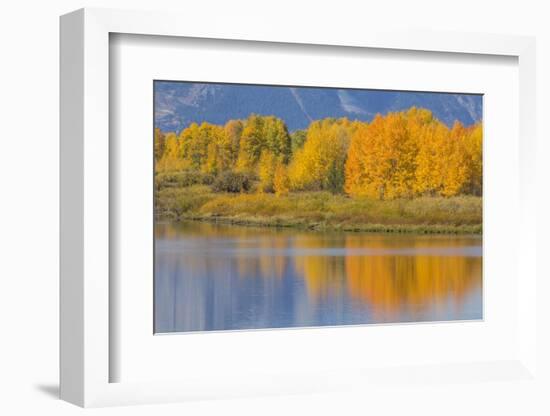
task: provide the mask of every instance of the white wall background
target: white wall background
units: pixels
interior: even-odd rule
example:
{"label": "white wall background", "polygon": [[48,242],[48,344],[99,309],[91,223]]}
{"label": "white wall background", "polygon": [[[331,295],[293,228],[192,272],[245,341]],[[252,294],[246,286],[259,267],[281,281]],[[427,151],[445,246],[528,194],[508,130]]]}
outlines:
{"label": "white wall background", "polygon": [[[550,130],[547,119],[550,114],[550,43],[549,14],[543,1],[470,0],[440,1],[417,0],[369,1],[336,0],[298,1],[242,1],[98,0],[79,1],[59,0],[13,0],[2,3],[0,14],[0,113],[2,122],[0,156],[1,199],[0,204],[0,306],[1,327],[0,344],[0,413],[7,415],[30,414],[76,414],[83,410],[56,399],[58,378],[58,63],[58,16],[84,6],[188,11],[190,20],[200,13],[221,13],[231,20],[231,15],[244,12],[257,19],[278,19],[282,30],[288,25],[301,25],[306,31],[309,24],[325,24],[328,31],[338,30],[339,25],[368,25],[372,22],[442,30],[536,35],[538,44],[538,77],[539,189],[541,193],[539,207],[539,274],[550,278],[550,268],[541,261],[548,249],[550,199],[549,192],[550,167],[548,163]],[[472,414],[527,415],[550,414],[547,396],[549,385],[534,390],[531,384],[486,383],[474,386],[466,384],[408,387],[391,387],[374,397],[366,391],[362,394],[343,392],[321,395],[222,401],[93,410],[97,415],[145,414],[240,415],[322,414],[432,414],[459,415]],[[550,350],[549,309],[544,294],[550,294],[550,284],[543,280],[539,286],[541,312],[546,318],[539,323],[539,334],[542,341],[539,359],[546,375],[550,374],[548,354]]]}

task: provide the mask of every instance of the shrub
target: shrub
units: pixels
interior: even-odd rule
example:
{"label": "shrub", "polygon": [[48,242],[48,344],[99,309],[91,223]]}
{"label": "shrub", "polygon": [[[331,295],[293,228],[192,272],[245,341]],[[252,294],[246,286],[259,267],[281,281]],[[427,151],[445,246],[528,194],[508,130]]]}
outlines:
{"label": "shrub", "polygon": [[183,214],[191,212],[197,209],[208,201],[211,197],[209,194],[209,189],[210,188],[198,185],[186,188],[167,188],[158,192],[155,205],[156,205],[156,213],[161,216],[168,216],[178,220]]}
{"label": "shrub", "polygon": [[214,181],[212,185],[212,190],[215,192],[225,192],[234,193],[247,192],[251,189],[252,185],[252,181],[249,175],[242,173],[227,171],[220,174]]}
{"label": "shrub", "polygon": [[187,187],[195,185],[211,185],[214,181],[214,177],[212,174],[190,171],[182,171],[180,172],[158,173],[155,178],[155,183],[158,191],[159,189],[171,187]]}

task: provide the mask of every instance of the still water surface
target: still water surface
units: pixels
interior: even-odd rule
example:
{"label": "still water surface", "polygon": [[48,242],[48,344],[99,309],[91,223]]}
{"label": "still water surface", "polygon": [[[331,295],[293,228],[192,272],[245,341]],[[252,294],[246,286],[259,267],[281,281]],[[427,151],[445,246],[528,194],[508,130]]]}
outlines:
{"label": "still water surface", "polygon": [[479,236],[421,236],[382,234],[316,232],[245,227],[195,222],[155,224],[155,332],[178,332],[382,323],[482,319],[482,242]]}

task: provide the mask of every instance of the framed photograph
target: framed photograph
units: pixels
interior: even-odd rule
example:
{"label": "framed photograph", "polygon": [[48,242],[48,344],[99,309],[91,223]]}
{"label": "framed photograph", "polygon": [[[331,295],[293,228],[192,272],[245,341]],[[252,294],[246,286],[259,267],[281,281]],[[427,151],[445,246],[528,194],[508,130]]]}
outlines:
{"label": "framed photograph", "polygon": [[274,25],[251,27],[246,36],[234,35],[229,22],[176,24],[181,15],[86,9],[61,17],[61,398],[84,407],[335,390],[365,386],[375,388],[380,382],[411,383],[430,379],[479,381],[532,379],[536,373],[535,235],[533,190],[535,123],[534,39],[499,35],[344,30],[328,37],[320,27],[305,34],[294,28],[282,32]]}
{"label": "framed photograph", "polygon": [[482,95],[293,86],[234,84],[154,80],[154,101],[155,148],[154,333],[168,333],[435,321],[482,320]]}

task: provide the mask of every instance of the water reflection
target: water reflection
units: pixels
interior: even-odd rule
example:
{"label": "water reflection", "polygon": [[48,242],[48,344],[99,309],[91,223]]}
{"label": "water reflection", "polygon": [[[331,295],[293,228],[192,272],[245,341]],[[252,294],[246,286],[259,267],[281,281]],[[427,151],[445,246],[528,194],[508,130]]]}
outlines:
{"label": "water reflection", "polygon": [[256,228],[190,222],[177,224],[157,224],[155,255],[155,332],[174,332],[355,324],[394,322],[477,319],[482,317],[482,254],[480,237],[466,236],[420,236],[343,233],[326,233]]}

